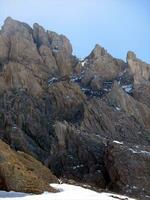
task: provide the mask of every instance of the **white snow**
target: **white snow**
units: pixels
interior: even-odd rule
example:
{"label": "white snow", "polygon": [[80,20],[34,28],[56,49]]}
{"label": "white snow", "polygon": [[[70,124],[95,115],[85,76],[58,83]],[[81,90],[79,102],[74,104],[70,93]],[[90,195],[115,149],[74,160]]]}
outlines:
{"label": "white snow", "polygon": [[59,80],[55,77],[52,78],[48,81],[51,82],[57,80]]}
{"label": "white snow", "polygon": [[133,189],[139,189],[135,186],[132,186]]}
{"label": "white snow", "polygon": [[139,153],[139,152],[131,148],[128,149],[133,153]]}
{"label": "white snow", "polygon": [[72,98],[68,95],[64,97],[66,98],[64,99],[68,99]]}
{"label": "white snow", "polygon": [[131,148],[128,149],[131,151],[133,152],[131,153],[138,154],[144,154],[148,156],[150,156],[150,152],[141,150],[135,150]]}
{"label": "white snow", "polygon": [[82,78],[82,76],[74,75],[70,77],[71,82],[76,82],[81,80]]}
{"label": "white snow", "polygon": [[119,111],[122,109],[119,107],[115,107],[116,110]]}
{"label": "white snow", "polygon": [[81,63],[82,68],[85,64],[85,61],[84,61],[82,62]]}
{"label": "white snow", "polygon": [[114,141],[112,142],[114,143],[121,144],[122,146],[123,142],[115,141]]}
{"label": "white snow", "polygon": [[105,88],[102,90],[106,91],[110,91],[112,89]]}
{"label": "white snow", "polygon": [[150,196],[146,195],[145,197],[149,198],[150,200]]}
{"label": "white snow", "polygon": [[129,93],[130,92],[132,91],[133,87],[133,85],[131,84],[127,85],[123,85],[122,87],[125,91]]}
{"label": "white snow", "polygon": [[86,88],[81,88],[82,91],[90,91],[90,89]]}
{"label": "white snow", "polygon": [[84,166],[82,163],[81,165],[73,166],[73,170],[74,169],[85,167]]}
{"label": "white snow", "polygon": [[34,195],[22,193],[13,192],[9,192],[1,191],[0,194],[0,199],[11,200],[115,200],[121,198],[119,199],[126,200],[133,200],[133,199],[123,196],[115,194],[107,193],[100,193],[87,189],[77,186],[66,184],[51,184],[54,188],[59,189],[60,192],[56,193],[50,193],[46,192],[40,195]]}
{"label": "white snow", "polygon": [[16,129],[17,129],[17,126],[15,125],[11,128]]}
{"label": "white snow", "polygon": [[56,53],[60,51],[57,49],[52,49],[52,51]]}
{"label": "white snow", "polygon": [[48,85],[50,86],[51,85],[59,79],[55,77],[52,77],[52,78],[48,80]]}
{"label": "white snow", "polygon": [[87,65],[87,60],[85,58],[85,60],[81,62],[81,66],[84,67],[85,65],[86,63]]}
{"label": "white snow", "polygon": [[150,156],[150,152],[146,151],[142,151],[142,150],[139,152],[147,155]]}
{"label": "white snow", "polygon": [[71,78],[72,83],[73,82],[78,81],[79,77],[77,76],[75,76]]}

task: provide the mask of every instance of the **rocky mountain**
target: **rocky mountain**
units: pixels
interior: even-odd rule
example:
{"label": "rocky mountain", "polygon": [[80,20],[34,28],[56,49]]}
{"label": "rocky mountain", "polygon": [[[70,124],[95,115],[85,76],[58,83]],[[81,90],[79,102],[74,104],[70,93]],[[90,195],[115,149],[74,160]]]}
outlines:
{"label": "rocky mountain", "polygon": [[[84,60],[80,60],[72,54],[72,47],[69,40],[64,36],[51,31],[47,31],[38,24],[34,24],[32,28],[28,25],[8,17],[5,21],[0,32],[0,150],[0,190],[11,190],[38,193],[45,191],[54,191],[54,189],[47,186],[49,182],[58,182],[58,178],[68,181],[73,180],[79,183],[87,184],[95,188],[105,189],[125,194],[142,199],[149,199],[150,195],[150,174],[149,170],[150,166],[150,90],[150,65],[137,58],[133,52],[127,52],[127,62],[112,57],[104,48],[97,44],[90,54]],[[41,179],[40,184],[37,185],[37,179]]]}

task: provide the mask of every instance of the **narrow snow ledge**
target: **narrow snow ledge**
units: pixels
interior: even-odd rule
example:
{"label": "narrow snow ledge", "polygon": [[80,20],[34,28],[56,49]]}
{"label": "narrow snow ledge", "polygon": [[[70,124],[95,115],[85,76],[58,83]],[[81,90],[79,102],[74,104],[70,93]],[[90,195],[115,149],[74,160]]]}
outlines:
{"label": "narrow snow ledge", "polygon": [[135,154],[143,154],[149,156],[150,156],[150,152],[141,150],[135,150],[131,148],[129,148],[130,151]]}
{"label": "narrow snow ledge", "polygon": [[117,143],[118,144],[123,145],[123,142],[115,141],[114,139],[113,143]]}
{"label": "narrow snow ledge", "polygon": [[51,186],[59,190],[61,192],[55,193],[50,193],[46,192],[40,195],[33,195],[21,193],[13,192],[7,192],[1,191],[0,194],[0,199],[6,198],[4,199],[7,200],[12,200],[13,197],[13,200],[48,200],[114,200],[118,199],[123,200],[136,200],[134,199],[128,198],[128,197],[115,194],[107,193],[100,193],[87,189],[77,186],[66,184],[51,184]]}

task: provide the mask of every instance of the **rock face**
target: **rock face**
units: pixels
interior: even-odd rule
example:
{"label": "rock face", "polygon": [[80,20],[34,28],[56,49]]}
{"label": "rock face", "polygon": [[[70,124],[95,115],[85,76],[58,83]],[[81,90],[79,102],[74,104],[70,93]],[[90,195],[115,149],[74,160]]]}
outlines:
{"label": "rock face", "polygon": [[0,125],[1,129],[0,138],[7,142],[11,147],[17,150],[23,151],[43,161],[45,160],[48,155],[49,150],[51,145],[51,136],[50,132],[51,126],[50,121],[51,123],[51,107],[49,103],[49,100],[47,96],[42,96],[46,100],[40,99],[30,95],[24,91],[19,91],[19,92],[15,90],[14,92],[6,93],[2,93],[0,98],[1,102],[1,110]]}
{"label": "rock face", "polygon": [[105,146],[105,142],[100,140],[95,136],[91,136],[86,133],[82,134],[82,132],[73,126],[70,125],[66,122],[56,122],[55,126],[54,124],[56,139],[57,139],[51,150],[51,156],[47,159],[46,164],[54,171],[57,176],[61,176],[70,179],[74,179],[79,182],[91,184],[93,186],[98,186],[105,189],[107,182],[107,175],[104,166],[103,158]]}
{"label": "rock face", "polygon": [[4,65],[3,71],[1,75],[2,75],[1,79],[0,80],[0,85],[1,85],[3,90],[9,89],[13,89],[14,88],[20,90],[28,90],[31,94],[36,95],[37,95],[41,94],[43,90],[38,78],[36,79],[33,74],[32,74],[30,69],[25,69],[27,68],[23,65],[15,62],[9,62],[9,63]]}
{"label": "rock face", "polygon": [[109,97],[108,97],[113,105],[121,109],[130,115],[134,116],[139,122],[139,123],[143,125],[147,128],[149,129],[150,127],[150,110],[146,105],[139,102],[134,99],[123,91],[116,82],[115,82],[111,92],[110,91]]}
{"label": "rock face", "polygon": [[[71,83],[67,83],[66,81],[61,81],[63,82],[56,83],[49,87],[49,91],[51,102],[52,107],[52,111],[55,116],[60,116],[60,118],[69,121],[71,120],[76,121],[80,120],[81,117],[82,119],[84,103],[86,99],[86,97],[81,91],[79,86]],[[63,113],[62,111],[63,109]]]}
{"label": "rock face", "polygon": [[[89,60],[86,62],[89,62],[90,68],[92,68],[93,72],[95,70],[95,72],[99,72],[100,76],[104,78],[109,80],[115,78],[123,69],[124,65],[125,65],[123,61],[119,60],[118,60],[114,58],[108,53],[107,52],[104,48],[97,44],[91,53],[86,59]],[[93,69],[94,67],[94,70]]]}
{"label": "rock face", "polygon": [[141,84],[135,87],[133,91],[133,96],[135,99],[149,107],[150,107],[150,94],[149,96],[150,92],[150,82],[147,81],[147,82]]}
{"label": "rock face", "polygon": [[[57,68],[61,75],[68,75],[70,74],[72,69],[71,69],[73,64],[72,47],[69,41],[66,37],[62,35],[58,35],[57,33],[50,31],[48,31],[46,32],[43,27],[39,26],[38,24],[34,24],[33,29],[33,33],[34,39],[39,49],[41,55],[47,65],[51,68]],[[50,59],[51,57],[51,61]]]}
{"label": "rock face", "polygon": [[[134,53],[129,52],[127,58],[127,63],[113,57],[103,48],[97,44],[91,54],[82,61],[80,61],[72,55],[72,48],[68,39],[64,36],[51,31],[47,31],[38,24],[34,24],[32,28],[27,24],[14,20],[11,18],[7,18],[0,32],[0,147],[0,189],[39,193],[43,192],[44,190],[53,191],[47,184],[51,182],[57,182],[57,179],[39,161],[49,167],[56,176],[65,180],[72,179],[79,182],[104,189],[108,188],[113,191],[130,194],[144,200],[149,193],[148,191],[149,185],[149,155],[150,133],[150,96],[149,65],[136,58]],[[139,173],[141,177],[138,179]]]}
{"label": "rock face", "polygon": [[39,162],[32,157],[22,152],[16,152],[10,149],[10,147],[6,144],[0,140],[0,188],[1,190],[22,192],[33,193],[39,194],[45,191],[55,192],[55,189],[51,188],[48,183],[58,182],[57,178],[53,175],[52,174],[49,169],[48,169]]}
{"label": "rock face", "polygon": [[93,89],[100,89],[102,84],[104,80],[112,80],[118,76],[119,76],[120,72],[124,70],[126,66],[126,64],[121,60],[113,58],[104,48],[97,44],[89,56],[85,58],[84,62],[80,63],[82,64],[82,69],[84,73],[84,77],[82,78],[82,82],[83,86],[89,86]]}
{"label": "rock face", "polygon": [[62,76],[63,75],[69,75],[71,72],[73,64],[72,49],[72,47],[69,41],[65,36],[56,34],[57,33],[52,32],[48,32],[48,36],[50,41],[51,41],[51,48],[60,72]]}
{"label": "rock face", "polygon": [[0,78],[0,84],[2,89],[6,89],[6,85],[8,90],[10,88],[23,88],[29,90],[30,93],[36,95],[41,94],[45,85],[50,77],[54,75],[61,76],[67,75],[71,74],[72,66],[74,62],[74,58],[72,55],[72,49],[71,45],[69,41],[65,36],[59,35],[53,32],[49,31],[46,32],[42,27],[35,23],[33,29],[26,24],[12,19],[13,18],[8,17],[5,21],[0,34],[0,67],[1,71]]}
{"label": "rock face", "polygon": [[101,100],[92,100],[88,102],[89,103],[85,106],[84,113],[84,118],[81,124],[82,129],[87,131],[90,135],[92,134],[97,136],[101,139],[110,140],[112,141],[115,140],[128,143],[148,145],[150,141],[149,135],[149,131],[144,129],[139,122],[139,121],[136,120],[134,116],[127,114],[122,110],[120,110],[120,107],[111,106],[111,107],[105,102]]}
{"label": "rock face", "polygon": [[136,55],[132,52],[129,51],[127,55],[127,62],[130,68],[130,69],[134,76],[134,81],[135,85],[137,85],[143,82],[148,81],[149,81],[150,75],[150,65],[144,62],[137,58],[136,59]]}
{"label": "rock face", "polygon": [[109,186],[110,188],[112,187],[116,192],[121,191],[129,195],[137,196],[137,198],[145,199],[145,193],[148,197],[150,194],[150,190],[149,192],[150,184],[150,170],[149,172],[150,164],[150,150],[149,146],[127,146],[123,144],[115,143],[111,143],[113,144],[109,144],[105,157],[105,164],[107,168],[111,181]]}

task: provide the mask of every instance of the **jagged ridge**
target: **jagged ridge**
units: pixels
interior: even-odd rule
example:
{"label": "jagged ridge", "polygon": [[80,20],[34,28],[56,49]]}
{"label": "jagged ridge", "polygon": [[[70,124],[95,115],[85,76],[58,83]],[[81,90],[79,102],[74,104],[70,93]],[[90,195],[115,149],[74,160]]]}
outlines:
{"label": "jagged ridge", "polygon": [[[73,179],[77,181],[86,183],[101,188],[107,188],[130,195],[137,196],[142,199],[146,199],[146,195],[150,195],[148,190],[150,181],[150,175],[148,170],[150,159],[149,155],[150,133],[150,106],[149,101],[150,97],[149,92],[150,88],[149,79],[149,64],[143,62],[137,58],[133,52],[128,52],[127,57],[127,62],[114,58],[100,45],[96,45],[91,54],[81,61],[72,55],[72,48],[68,39],[64,36],[50,31],[46,31],[39,24],[34,24],[32,28],[26,24],[15,20],[9,17],[5,21],[0,34],[0,133],[0,138],[7,143],[15,150],[19,150],[31,155],[42,162],[51,169],[56,176],[66,179]],[[138,177],[134,176],[130,179],[129,174],[134,172],[134,169],[144,177],[139,185]],[[122,146],[115,145],[113,141],[120,142]],[[132,153],[129,157],[130,148],[134,146]],[[0,174],[0,189],[2,189],[1,178]],[[134,161],[134,166],[131,161],[133,155]],[[142,168],[140,161],[141,159],[144,167]],[[125,177],[121,172],[127,173]],[[125,163],[124,165],[120,163],[120,160]],[[124,152],[118,155],[118,151]],[[124,168],[128,165],[128,171]],[[123,155],[128,159],[124,159]]]}

